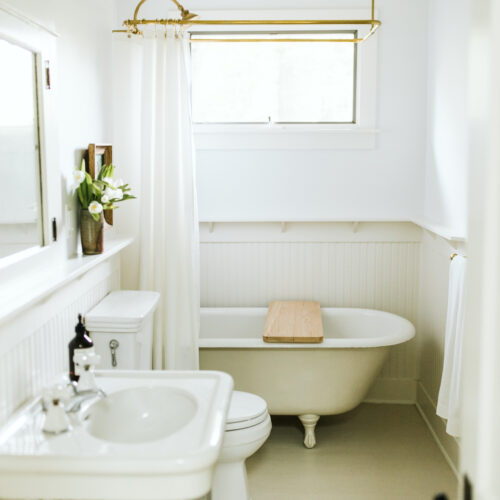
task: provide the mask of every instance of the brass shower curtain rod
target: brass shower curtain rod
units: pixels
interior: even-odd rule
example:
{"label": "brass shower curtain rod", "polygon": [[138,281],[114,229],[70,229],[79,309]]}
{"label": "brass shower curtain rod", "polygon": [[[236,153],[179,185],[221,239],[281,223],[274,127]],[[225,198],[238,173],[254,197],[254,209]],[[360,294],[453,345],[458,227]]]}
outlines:
{"label": "brass shower curtain rod", "polygon": [[271,39],[243,38],[191,38],[191,42],[303,42],[321,42],[362,43],[375,33],[381,25],[381,21],[375,19],[375,0],[371,4],[371,19],[337,20],[328,20],[324,19],[314,20],[206,20],[198,19],[198,15],[187,10],[176,0],[172,0],[179,10],[181,17],[172,19],[139,19],[138,14],[141,7],[147,0],[140,0],[135,9],[133,19],[124,20],[123,24],[127,29],[113,30],[113,32],[121,32],[129,35],[142,35],[143,33],[138,27],[142,25],[190,25],[218,26],[231,25],[243,26],[302,25],[328,25],[332,26],[345,25],[370,25],[370,30],[364,37],[347,39],[341,38],[275,38]]}

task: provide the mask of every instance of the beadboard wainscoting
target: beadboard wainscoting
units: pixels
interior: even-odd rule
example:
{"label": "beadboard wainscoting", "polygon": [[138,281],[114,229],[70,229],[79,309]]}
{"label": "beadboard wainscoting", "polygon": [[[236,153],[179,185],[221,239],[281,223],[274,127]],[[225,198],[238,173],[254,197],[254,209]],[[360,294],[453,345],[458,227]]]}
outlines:
{"label": "beadboard wainscoting", "polygon": [[40,300],[34,306],[0,326],[0,335],[2,339],[0,343],[0,425],[10,416],[13,411],[44,388],[50,385],[57,376],[68,369],[68,352],[67,345],[73,336],[78,313],[84,314],[112,290],[118,289],[120,284],[119,263],[119,256],[117,255],[98,265],[80,277]]}
{"label": "beadboard wainscoting", "polygon": [[[271,300],[317,300],[324,307],[360,307],[388,311],[405,317],[416,325],[418,304],[420,247],[421,229],[410,223],[289,223],[285,225],[278,223],[201,223],[201,304],[206,307],[267,306]],[[416,340],[393,348],[390,357],[367,400],[414,403],[416,398]]]}
{"label": "beadboard wainscoting", "polygon": [[441,380],[445,347],[445,338],[449,280],[450,254],[457,252],[465,255],[465,244],[454,242],[438,236],[427,231],[423,231],[421,247],[419,318],[418,322],[419,332],[419,381],[417,393],[417,407],[429,426],[449,463],[456,474],[459,469],[459,441],[446,433],[446,421],[437,415],[436,411]]}

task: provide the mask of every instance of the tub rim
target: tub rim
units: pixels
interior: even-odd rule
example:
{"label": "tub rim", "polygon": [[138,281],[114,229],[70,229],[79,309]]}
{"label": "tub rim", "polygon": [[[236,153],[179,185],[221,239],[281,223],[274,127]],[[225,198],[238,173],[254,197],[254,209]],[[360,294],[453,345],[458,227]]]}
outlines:
{"label": "tub rim", "polygon": [[[370,348],[385,347],[401,344],[415,338],[415,327],[410,321],[396,314],[374,309],[341,307],[321,307],[322,312],[333,311],[342,314],[360,313],[366,315],[381,317],[390,317],[398,322],[400,331],[392,334],[375,337],[327,338],[321,343],[273,343],[263,342],[262,337],[256,338],[249,337],[239,339],[215,337],[205,338],[199,337],[199,349],[327,349]],[[224,311],[233,313],[244,312],[262,313],[267,311],[267,307],[202,307],[201,312],[212,313]]]}

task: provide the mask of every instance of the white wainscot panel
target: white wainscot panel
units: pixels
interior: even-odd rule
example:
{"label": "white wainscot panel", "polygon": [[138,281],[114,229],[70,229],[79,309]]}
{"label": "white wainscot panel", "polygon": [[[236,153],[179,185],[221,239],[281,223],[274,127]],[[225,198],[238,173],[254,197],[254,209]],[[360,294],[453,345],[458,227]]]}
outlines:
{"label": "white wainscot panel", "polygon": [[[268,242],[202,242],[201,247],[201,304],[208,307],[237,306],[267,306],[271,300],[316,300],[326,307],[361,307],[387,311],[403,316],[416,324],[418,300],[419,241],[310,242]],[[391,391],[396,401],[411,400],[415,399],[416,357],[415,341],[393,348],[388,362],[381,375],[386,381],[383,389],[375,387],[371,396],[372,400],[392,400]],[[398,379],[397,387],[388,383],[388,379]],[[402,389],[403,382],[407,389]]]}
{"label": "white wainscot panel", "polygon": [[30,398],[52,383],[56,376],[68,370],[68,352],[67,345],[73,336],[78,313],[84,314],[102,299],[111,290],[119,288],[119,257],[106,261],[38,303],[0,328],[0,426],[13,411]]}

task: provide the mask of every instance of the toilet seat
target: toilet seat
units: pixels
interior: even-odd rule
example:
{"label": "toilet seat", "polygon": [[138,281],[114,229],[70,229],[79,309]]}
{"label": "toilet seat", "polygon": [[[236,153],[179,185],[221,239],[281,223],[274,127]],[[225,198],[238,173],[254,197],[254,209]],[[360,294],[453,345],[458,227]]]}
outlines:
{"label": "toilet seat", "polygon": [[267,405],[264,399],[254,394],[238,391],[233,391],[231,402],[226,421],[225,431],[232,431],[249,428],[257,425],[265,421],[268,416]]}

